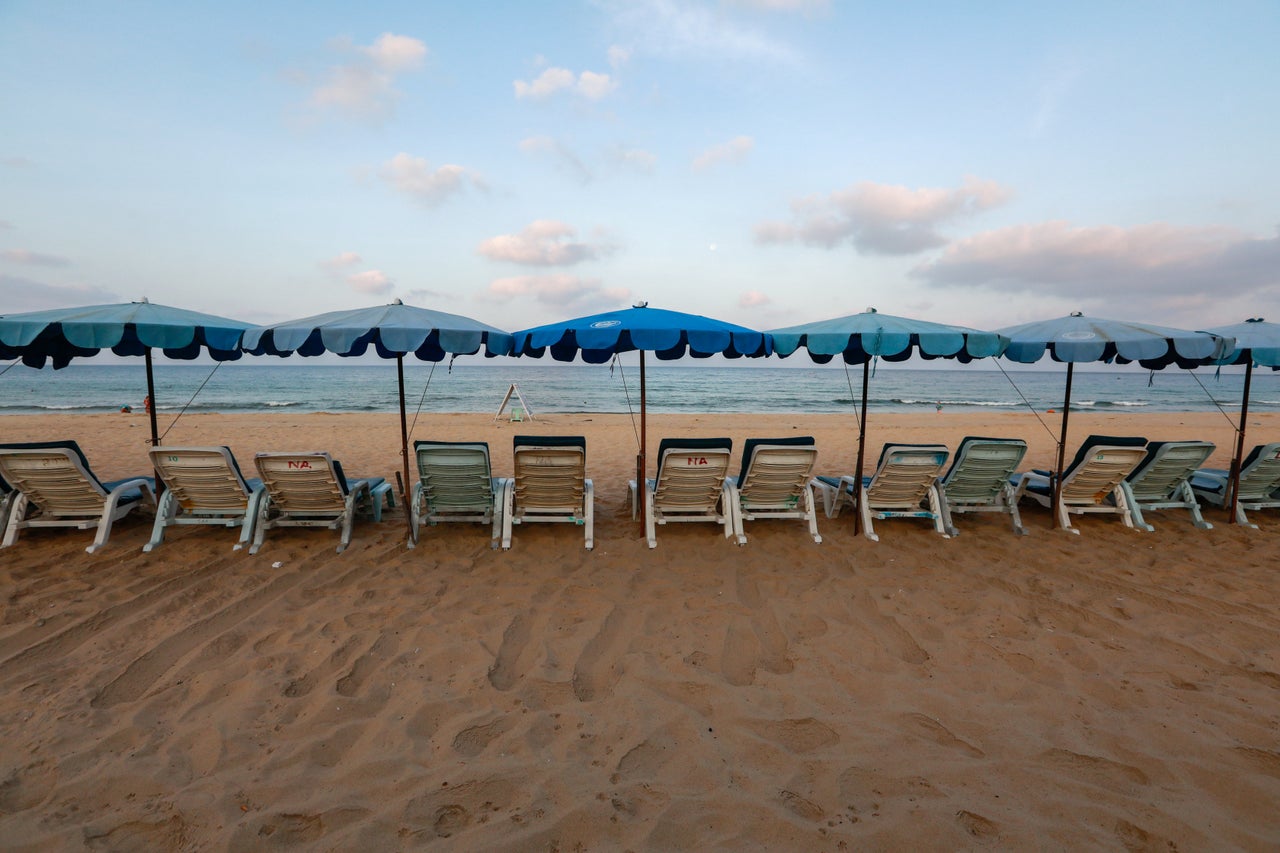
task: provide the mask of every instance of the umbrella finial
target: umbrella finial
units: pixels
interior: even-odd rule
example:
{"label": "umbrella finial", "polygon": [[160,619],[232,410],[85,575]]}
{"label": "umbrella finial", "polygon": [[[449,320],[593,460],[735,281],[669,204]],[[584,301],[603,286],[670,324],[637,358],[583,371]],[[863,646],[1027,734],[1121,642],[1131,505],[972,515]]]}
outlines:
{"label": "umbrella finial", "polygon": [[142,304],[149,304],[149,299],[145,296],[143,296],[140,300],[141,305]]}
{"label": "umbrella finial", "polygon": [[632,304],[634,308],[644,308],[648,306],[648,302],[643,300],[639,300]]}
{"label": "umbrella finial", "polygon": [[864,313],[867,313],[872,314],[877,313],[877,309],[871,306],[867,307]]}
{"label": "umbrella finial", "polygon": [[1247,323],[1260,323],[1265,322],[1264,318],[1251,318],[1244,321]]}
{"label": "umbrella finial", "polygon": [[391,304],[396,305],[403,305],[403,301],[399,298],[395,298]]}
{"label": "umbrella finial", "polygon": [[1071,312],[1070,316],[1073,317],[1081,317],[1083,316],[1082,312],[1077,311],[1075,312]]}

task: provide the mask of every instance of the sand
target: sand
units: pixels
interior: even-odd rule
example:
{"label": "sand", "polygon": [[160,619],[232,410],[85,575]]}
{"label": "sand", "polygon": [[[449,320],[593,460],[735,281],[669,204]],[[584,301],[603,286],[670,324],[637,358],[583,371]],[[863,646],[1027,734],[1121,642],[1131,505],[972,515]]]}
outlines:
{"label": "sand", "polygon": [[[483,415],[426,416],[414,437],[489,440],[498,474],[509,473],[513,433],[585,434],[597,498],[596,550],[585,552],[579,528],[555,524],[518,528],[510,552],[493,551],[481,525],[429,528],[418,550],[405,550],[402,510],[357,525],[351,548],[339,555],[332,530],[272,531],[260,555],[232,551],[232,530],[177,528],[156,552],[143,554],[151,520],[138,514],[120,523],[104,551],[88,556],[89,531],[30,531],[0,555],[0,842],[8,849],[214,850],[451,848],[481,850],[1276,849],[1280,833],[1280,513],[1258,513],[1259,530],[1228,525],[1221,510],[1205,509],[1214,530],[1194,530],[1184,512],[1154,513],[1155,534],[1128,530],[1112,518],[1082,518],[1078,536],[1051,529],[1047,510],[1024,506],[1028,537],[1015,538],[1003,516],[960,516],[961,536],[946,541],[917,521],[882,521],[878,544],[853,536],[851,516],[820,520],[821,545],[794,521],[749,522],[743,548],[721,538],[712,524],[662,527],[653,551],[629,516],[625,481],[634,473],[635,433],[627,416],[580,414],[510,425]],[[394,415],[186,416],[167,434],[166,444],[229,444],[247,466],[257,450],[330,449],[349,471],[392,477],[399,464]],[[0,417],[0,441],[75,437],[104,479],[144,472],[147,427],[143,415]],[[651,416],[650,443],[666,435],[816,435],[824,471],[843,474],[853,466],[853,421],[841,416]],[[956,441],[965,433],[1025,437],[1031,444],[1027,467],[1051,463],[1053,438],[1032,416],[941,413],[872,416],[868,440]],[[1225,465],[1233,435],[1221,414],[1075,416],[1072,447],[1088,432],[1215,440]],[[1251,443],[1280,437],[1280,416],[1251,416]]]}

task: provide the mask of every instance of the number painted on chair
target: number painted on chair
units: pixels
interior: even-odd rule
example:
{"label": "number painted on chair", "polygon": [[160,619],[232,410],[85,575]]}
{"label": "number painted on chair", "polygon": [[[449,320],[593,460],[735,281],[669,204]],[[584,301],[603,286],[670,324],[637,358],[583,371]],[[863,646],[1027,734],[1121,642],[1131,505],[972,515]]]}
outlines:
{"label": "number painted on chair", "polygon": [[292,469],[297,469],[308,470],[312,469],[311,461],[306,460],[287,460],[287,468]]}

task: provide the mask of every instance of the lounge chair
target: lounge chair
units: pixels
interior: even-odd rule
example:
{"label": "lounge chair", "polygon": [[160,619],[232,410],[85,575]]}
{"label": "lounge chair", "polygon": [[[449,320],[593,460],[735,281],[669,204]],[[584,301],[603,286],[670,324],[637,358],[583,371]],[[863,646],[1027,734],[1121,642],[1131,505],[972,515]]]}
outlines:
{"label": "lounge chair", "polygon": [[738,545],[747,543],[742,522],[760,519],[797,518],[808,522],[809,532],[816,544],[822,541],[817,529],[815,503],[811,481],[817,458],[817,451],[812,436],[782,438],[748,439],[744,444],[741,470],[737,477],[728,478],[726,485],[732,502],[732,518]]}
{"label": "lounge chair", "polygon": [[148,553],[164,541],[166,527],[178,525],[216,525],[230,528],[239,527],[241,532],[233,550],[239,550],[250,543],[264,489],[261,479],[245,479],[229,447],[157,447],[149,451],[152,463],[167,488],[159,500],[151,539],[142,549]]}
{"label": "lounge chair", "polygon": [[510,549],[513,525],[537,522],[571,523],[584,526],[586,550],[593,549],[594,521],[593,482],[586,477],[586,438],[579,436],[515,436],[513,440],[514,475],[505,485],[502,518],[502,549]]}
{"label": "lounge chair", "polygon": [[380,477],[347,479],[340,464],[324,452],[270,452],[256,454],[255,463],[266,490],[261,501],[250,553],[255,554],[260,550],[267,530],[278,527],[325,527],[342,531],[337,553],[341,553],[349,545],[354,518],[358,511],[371,511],[375,521],[381,521],[383,502],[395,506],[390,484]]}
{"label": "lounge chair", "polygon": [[1135,528],[1149,532],[1155,528],[1144,520],[1143,512],[1172,508],[1186,508],[1190,513],[1194,527],[1209,530],[1212,526],[1204,520],[1189,481],[1193,472],[1214,452],[1215,444],[1203,441],[1167,441],[1148,443],[1146,450],[1146,456],[1121,484],[1128,502]]}
{"label": "lounge chair", "polygon": [[960,535],[952,519],[953,514],[973,512],[997,512],[1010,514],[1014,533],[1025,536],[1027,532],[1023,527],[1014,494],[1014,489],[1009,480],[1021,462],[1027,449],[1026,442],[1020,439],[1002,439],[969,436],[960,441],[948,472],[936,481],[940,512],[946,532],[951,536]]}
{"label": "lounge chair", "polygon": [[[949,456],[949,450],[943,445],[886,443],[882,449],[875,473],[858,481],[853,476],[816,478],[815,486],[821,490],[827,517],[837,517],[844,504],[853,505],[853,491],[856,486],[862,489],[859,505],[864,535],[873,541],[880,539],[874,530],[873,521],[894,518],[920,518],[930,520],[936,531],[945,538],[949,536],[944,525],[936,483]],[[927,501],[928,509],[922,507]]]}
{"label": "lounge chair", "polygon": [[726,478],[729,468],[732,443],[730,438],[686,438],[682,439],[664,439],[659,443],[656,477],[647,481],[642,495],[635,480],[629,482],[632,505],[632,518],[635,519],[642,503],[646,508],[646,537],[650,548],[656,547],[656,526],[679,522],[713,522],[723,526],[725,539],[733,536],[735,530],[733,520],[734,502],[728,490]]}
{"label": "lounge chair", "polygon": [[[1133,516],[1129,501],[1122,484],[1126,478],[1146,456],[1146,442],[1144,438],[1091,435],[1081,445],[1071,463],[1063,470],[1057,522],[1063,529],[1079,534],[1070,524],[1070,514],[1100,513],[1118,514],[1126,527],[1133,527]],[[1052,508],[1052,482],[1055,474],[1044,470],[1032,470],[1016,476],[1011,481],[1015,488],[1015,499],[1020,500],[1026,495],[1045,507]]]}
{"label": "lounge chair", "polygon": [[490,524],[492,547],[497,548],[501,531],[502,503],[506,479],[492,476],[488,443],[481,442],[423,441],[415,441],[415,452],[420,480],[413,487],[410,515],[412,530],[408,543],[409,548],[415,547],[422,524],[435,525],[440,522],[474,522]]}
{"label": "lounge chair", "polygon": [[[145,501],[155,507],[154,480],[147,477],[134,477],[102,483],[93,473],[82,451],[74,441],[44,442],[0,445],[0,477],[9,485],[11,492],[5,501],[8,505],[1,547],[9,547],[16,542],[20,529],[39,527],[71,527],[77,529],[98,528],[93,544],[85,549],[92,554],[107,543],[113,524]],[[28,518],[29,510],[35,510],[35,514]]]}
{"label": "lounge chair", "polygon": [[[1247,520],[1245,511],[1280,507],[1280,442],[1255,446],[1241,462],[1236,518],[1238,524],[1256,527]],[[1217,507],[1226,507],[1229,471],[1220,469],[1199,469],[1192,475],[1190,483],[1196,496]]]}

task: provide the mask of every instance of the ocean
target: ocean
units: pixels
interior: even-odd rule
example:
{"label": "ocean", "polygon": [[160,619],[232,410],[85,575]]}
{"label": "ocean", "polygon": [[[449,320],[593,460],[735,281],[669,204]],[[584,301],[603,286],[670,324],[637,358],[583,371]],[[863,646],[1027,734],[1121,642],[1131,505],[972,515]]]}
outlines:
{"label": "ocean", "polygon": [[[158,412],[396,412],[397,386],[394,362],[371,358],[349,361],[249,359],[221,364],[179,362],[158,358],[154,368]],[[510,385],[515,382],[532,412],[624,412],[639,410],[639,372],[633,362],[624,368],[511,360],[436,366],[410,359],[406,364],[406,395],[409,412],[496,412]],[[677,364],[647,365],[648,409],[656,413],[727,412],[851,412],[860,396],[861,367],[785,367],[763,363],[740,366],[686,359]],[[869,385],[869,406],[878,411],[932,411],[939,407],[963,411],[1043,411],[1061,407],[1065,383],[1065,365],[1038,365],[1036,370],[1006,368],[1008,375],[984,362],[935,370],[880,362]],[[1185,371],[1175,368],[1150,373],[1132,366],[1098,370],[1093,366],[1075,371],[1072,410],[1167,411],[1239,410],[1244,376],[1238,369]],[[146,391],[142,359],[120,359],[116,364],[83,360],[61,370],[35,370],[19,364],[0,374],[0,414],[112,412],[126,405],[141,408]],[[1280,411],[1280,373],[1255,370],[1250,411]]]}

